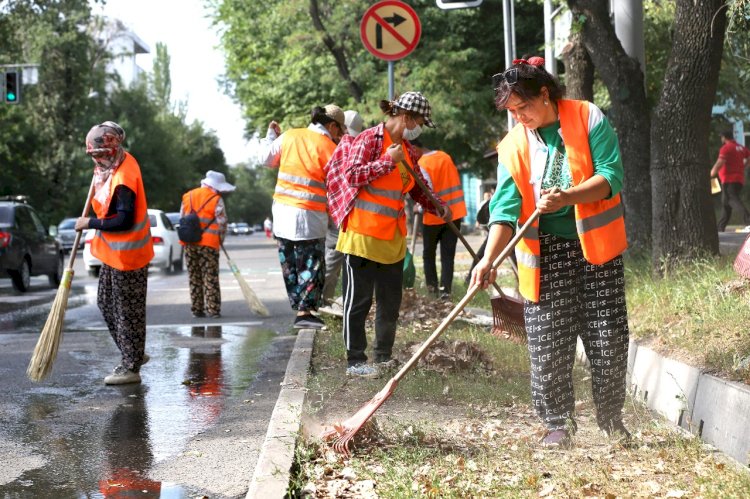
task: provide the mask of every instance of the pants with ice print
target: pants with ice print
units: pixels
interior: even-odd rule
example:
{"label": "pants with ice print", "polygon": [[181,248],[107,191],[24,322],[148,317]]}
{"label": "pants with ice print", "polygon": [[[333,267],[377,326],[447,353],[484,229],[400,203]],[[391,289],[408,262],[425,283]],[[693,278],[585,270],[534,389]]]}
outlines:
{"label": "pants with ice print", "polygon": [[525,321],[531,365],[531,384],[532,402],[536,412],[549,430],[565,429],[567,421],[573,419],[575,401],[572,374],[575,357],[577,337],[581,337],[591,368],[592,391],[598,425],[603,428],[612,422],[620,420],[625,398],[629,334],[625,299],[623,265],[621,255],[602,265],[591,265],[584,259],[579,241],[544,234],[540,236],[541,258],[540,299],[538,303],[525,301]]}

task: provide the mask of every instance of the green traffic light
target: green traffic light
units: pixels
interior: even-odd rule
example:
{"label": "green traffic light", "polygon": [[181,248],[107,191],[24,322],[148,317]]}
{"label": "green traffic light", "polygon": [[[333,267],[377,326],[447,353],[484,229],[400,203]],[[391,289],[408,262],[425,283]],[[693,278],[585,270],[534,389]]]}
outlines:
{"label": "green traffic light", "polygon": [[16,99],[16,94],[11,92],[6,94],[6,100],[9,101],[15,101]]}

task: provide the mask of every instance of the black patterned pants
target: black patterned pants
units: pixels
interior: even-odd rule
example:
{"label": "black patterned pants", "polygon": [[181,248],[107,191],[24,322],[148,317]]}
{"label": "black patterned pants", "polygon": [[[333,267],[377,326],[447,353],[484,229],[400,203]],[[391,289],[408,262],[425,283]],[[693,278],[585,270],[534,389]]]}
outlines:
{"label": "black patterned pants", "polygon": [[322,298],[322,292],[325,280],[326,267],[325,260],[325,238],[310,240],[290,240],[277,237],[278,251],[282,272],[288,296],[292,309],[300,312],[309,311],[315,311],[319,308]]}
{"label": "black patterned pants", "polygon": [[191,306],[191,313],[196,314],[205,313],[210,316],[221,313],[221,294],[219,276],[219,250],[211,247],[199,245],[185,245],[185,255],[188,272]]}
{"label": "black patterned pants", "polygon": [[145,348],[146,332],[146,302],[148,266],[133,271],[121,271],[102,263],[99,278],[97,303],[112,337],[121,354],[121,364],[126,368],[135,372],[139,372]]}
{"label": "black patterned pants", "polygon": [[572,375],[577,339],[580,335],[591,366],[592,391],[598,425],[603,427],[621,419],[625,397],[629,336],[624,286],[623,263],[620,256],[602,265],[591,265],[583,257],[580,242],[549,235],[540,235],[541,269],[540,298],[538,303],[525,301],[525,319],[531,365],[531,381],[532,403],[537,413],[549,430],[564,429],[568,420],[572,421],[575,403]]}

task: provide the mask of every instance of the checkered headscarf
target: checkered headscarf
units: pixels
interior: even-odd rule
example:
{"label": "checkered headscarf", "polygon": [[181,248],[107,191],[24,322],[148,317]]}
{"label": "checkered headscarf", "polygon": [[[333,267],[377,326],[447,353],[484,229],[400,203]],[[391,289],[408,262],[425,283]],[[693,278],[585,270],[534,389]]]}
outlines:
{"label": "checkered headscarf", "polygon": [[431,119],[431,107],[427,99],[419,92],[410,91],[403,94],[392,104],[394,108],[419,114],[425,119],[425,125],[431,128],[435,128],[435,124]]}

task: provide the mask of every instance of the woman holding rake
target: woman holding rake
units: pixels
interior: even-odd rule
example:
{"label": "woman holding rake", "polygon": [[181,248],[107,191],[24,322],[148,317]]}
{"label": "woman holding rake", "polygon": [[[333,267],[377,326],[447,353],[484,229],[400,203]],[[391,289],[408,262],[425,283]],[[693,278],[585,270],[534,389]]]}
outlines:
{"label": "woman holding rake", "polygon": [[607,435],[629,439],[630,435],[622,422],[628,352],[628,326],[625,299],[622,254],[627,246],[620,195],[623,173],[617,136],[601,111],[591,102],[562,99],[563,90],[544,68],[544,60],[538,56],[514,61],[511,67],[493,77],[496,108],[508,110],[518,123],[498,145],[498,184],[490,206],[490,232],[485,254],[472,272],[472,282],[485,288],[497,278],[491,264],[512,237],[516,224],[524,224],[537,208],[541,214],[516,246],[519,276],[519,289],[525,300],[524,312],[531,366],[532,404],[548,431],[542,442],[544,446],[566,448],[571,445],[571,435],[575,430],[573,380],[572,373],[578,335],[582,339],[591,367],[592,390],[598,426]]}
{"label": "woman holding rake", "polygon": [[[430,199],[417,185],[404,163],[414,170],[420,155],[409,142],[420,134],[422,126],[434,127],[431,117],[431,105],[420,92],[406,92],[394,101],[380,101],[380,107],[386,117],[384,122],[363,131],[357,136],[346,154],[338,148],[327,166],[328,205],[332,218],[340,230],[336,250],[344,254],[342,286],[344,302],[343,332],[347,353],[347,376],[378,377],[381,368],[393,367],[392,352],[402,296],[403,264],[406,253],[406,221],[404,198],[407,193],[430,212],[452,221],[451,209],[443,204],[441,213],[437,212]],[[376,300],[374,359],[376,366],[367,365],[365,323],[373,301],[373,292]],[[416,168],[423,184],[424,179]]]}

